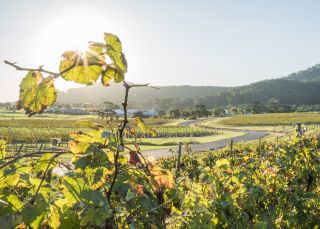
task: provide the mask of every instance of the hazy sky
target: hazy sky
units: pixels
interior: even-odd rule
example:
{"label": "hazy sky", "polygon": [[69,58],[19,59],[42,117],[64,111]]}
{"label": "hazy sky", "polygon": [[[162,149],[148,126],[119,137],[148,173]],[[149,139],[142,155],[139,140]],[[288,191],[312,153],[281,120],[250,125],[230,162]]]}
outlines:
{"label": "hazy sky", "polygon": [[[19,83],[25,74],[3,64],[3,60],[15,61],[22,66],[35,67],[42,65],[51,70],[57,71],[61,53],[66,50],[83,47],[88,40],[103,41],[103,32],[111,32],[120,36],[129,66],[126,77],[129,82],[147,82],[156,85],[220,85],[230,86],[241,85],[264,79],[280,77],[311,66],[320,62],[320,1],[267,0],[263,1],[256,0],[248,1],[180,0],[172,1],[133,0],[129,1],[87,0],[0,0],[0,26],[1,32],[0,41],[0,101],[17,100]],[[59,89],[65,89],[75,85],[59,81],[57,85]]]}

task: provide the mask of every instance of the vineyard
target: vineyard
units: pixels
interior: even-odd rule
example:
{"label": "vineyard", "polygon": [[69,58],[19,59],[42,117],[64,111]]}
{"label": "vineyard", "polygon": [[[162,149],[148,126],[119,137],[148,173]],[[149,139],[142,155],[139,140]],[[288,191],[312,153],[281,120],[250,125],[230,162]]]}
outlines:
{"label": "vineyard", "polygon": [[228,149],[200,154],[187,154],[183,156],[180,171],[172,169],[176,164],[176,158],[162,159],[161,163],[164,168],[174,172],[176,176],[176,185],[173,196],[168,203],[171,207],[171,215],[167,222],[174,228],[196,228],[200,224],[205,228],[317,228],[320,224],[320,155],[319,150],[320,142],[314,135],[303,138],[277,144],[266,142],[260,145],[248,145],[238,146],[233,149]]}
{"label": "vineyard", "polygon": [[[0,118],[0,139],[6,140],[8,142],[31,143],[50,142],[52,138],[59,138],[65,141],[69,141],[69,132],[89,129],[76,124],[82,120],[90,120],[103,126],[111,126],[115,127],[119,122],[107,122],[106,120],[99,118],[93,118],[93,116],[89,119],[85,119],[80,116],[75,116],[67,118],[59,116],[55,118],[33,118],[29,119],[23,118]],[[213,134],[215,134],[214,131],[188,128],[182,128],[171,126],[164,126],[161,124],[171,123],[174,120],[167,120],[155,118],[149,118],[145,120],[146,124],[154,127],[157,131],[159,137],[188,136],[207,136]],[[146,137],[151,134],[144,133],[139,135],[142,137]],[[134,121],[131,125],[135,126]],[[186,132],[186,134],[182,133]]]}
{"label": "vineyard", "polygon": [[178,126],[153,126],[153,128],[157,133],[156,135],[152,135],[152,134],[141,131],[137,132],[137,136],[141,138],[153,138],[151,137],[158,138],[169,138],[174,137],[172,138],[181,137],[201,137],[213,135],[219,134],[218,133],[217,129],[205,128],[186,127]]}
{"label": "vineyard", "polygon": [[[132,119],[128,117],[129,90],[138,87],[153,87],[148,84],[130,84],[125,81],[127,63],[120,40],[115,34],[104,33],[103,42],[89,42],[87,52],[67,51],[62,54],[58,72],[47,70],[42,66],[36,69],[21,67],[14,62],[5,61],[6,64],[20,71],[28,71],[20,84],[19,99],[16,109],[23,110],[30,117],[41,114],[57,100],[55,84],[57,78],[85,85],[92,85],[99,80],[104,87],[108,87],[111,81],[118,83],[122,82],[124,87],[123,116],[115,121],[110,119],[78,119],[36,118],[24,119],[4,118],[0,120],[0,142],[0,223],[2,229],[42,228],[51,229],[106,228],[145,228],[149,229],[164,228],[317,228],[320,223],[320,160],[318,135],[301,137],[285,142],[263,142],[260,138],[258,144],[240,145],[205,153],[193,153],[187,145],[181,158],[181,143],[178,157],[163,158],[159,161],[149,158],[141,152],[139,139],[153,138],[158,139],[178,137],[206,137],[219,134],[215,128],[164,126],[167,120],[153,119],[145,121],[138,117]],[[228,119],[236,123],[257,123],[260,117],[260,124],[294,122],[294,115],[288,118],[280,114],[268,116],[238,116]],[[305,114],[304,120],[299,117],[299,122],[317,123],[317,114]],[[49,146],[47,142],[52,137],[69,141],[61,143],[58,139]],[[103,111],[93,110],[102,115]]]}
{"label": "vineyard", "polygon": [[319,124],[320,122],[320,114],[318,113],[272,113],[270,114],[262,114],[242,115],[238,115],[231,117],[230,118],[221,120],[219,123],[224,125],[241,126],[252,126],[275,125],[294,125],[294,123],[315,124]]}

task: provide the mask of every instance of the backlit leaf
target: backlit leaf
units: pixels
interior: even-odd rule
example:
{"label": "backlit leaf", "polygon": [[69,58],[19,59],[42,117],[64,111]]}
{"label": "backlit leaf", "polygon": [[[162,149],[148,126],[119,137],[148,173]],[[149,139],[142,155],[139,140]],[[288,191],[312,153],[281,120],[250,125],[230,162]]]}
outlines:
{"label": "backlit leaf", "polygon": [[42,74],[38,72],[30,71],[22,81],[20,85],[20,91],[19,100],[17,103],[17,109],[22,109],[22,108],[26,110],[26,114],[33,115],[37,113],[42,113],[47,107],[52,105],[56,101],[57,95],[55,88],[53,83],[54,79],[52,76],[46,77],[48,78],[43,78]]}
{"label": "backlit leaf", "polygon": [[127,62],[125,56],[122,52],[122,46],[121,42],[117,36],[113,34],[109,33],[105,33],[105,37],[104,38],[106,43],[107,49],[107,53],[110,58],[111,59],[118,70],[119,71],[123,73],[127,72]]}
{"label": "backlit leaf", "polygon": [[66,80],[74,81],[74,82],[86,85],[91,85],[95,83],[99,77],[99,74],[100,76],[102,70],[100,65],[98,62],[92,63],[88,63],[90,62],[87,58],[87,57],[84,58],[75,52],[71,51],[67,51],[61,56],[64,58],[60,61],[60,65],[59,69],[62,74],[62,77]]}
{"label": "backlit leaf", "polygon": [[136,117],[135,120],[138,127],[143,131],[145,131],[147,128],[144,122],[140,117]]}
{"label": "backlit leaf", "polygon": [[122,45],[120,39],[115,35],[111,33],[105,33],[104,35],[104,39],[106,43],[108,49],[111,49],[117,52],[122,52]]}
{"label": "backlit leaf", "polygon": [[6,142],[2,140],[0,140],[0,160],[2,160],[6,155]]}
{"label": "backlit leaf", "polygon": [[50,214],[48,223],[51,228],[55,229],[59,228],[59,227],[61,223],[60,216],[60,212],[58,207],[54,205],[50,205]]}
{"label": "backlit leaf", "polygon": [[91,62],[100,61],[105,59],[105,56],[104,51],[106,48],[105,44],[97,42],[90,42],[89,45],[88,50],[86,54],[86,58]]}
{"label": "backlit leaf", "polygon": [[116,70],[116,69],[109,67],[107,67],[106,71],[104,73],[101,78],[101,81],[104,86],[109,86],[111,80],[113,80],[117,83],[122,82],[124,79],[124,74],[121,72]]}
{"label": "backlit leaf", "polygon": [[75,122],[75,125],[83,127],[87,127],[92,129],[97,130],[101,129],[103,126],[100,125],[89,120],[79,120]]}

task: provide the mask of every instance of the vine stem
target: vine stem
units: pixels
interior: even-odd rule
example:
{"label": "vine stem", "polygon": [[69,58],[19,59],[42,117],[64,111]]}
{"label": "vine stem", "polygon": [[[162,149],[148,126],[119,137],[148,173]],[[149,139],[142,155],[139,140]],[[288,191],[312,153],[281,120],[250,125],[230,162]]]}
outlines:
{"label": "vine stem", "polygon": [[[4,168],[6,166],[19,160],[23,158],[30,157],[38,156],[44,153],[42,152],[40,152],[36,151],[38,152],[34,152],[32,153],[26,154],[19,156],[18,156],[7,162],[1,165],[0,164],[0,169]],[[69,152],[64,152],[65,151],[61,152],[50,152],[48,153],[58,154],[62,154],[67,153]]]}
{"label": "vine stem", "polygon": [[37,196],[43,183],[46,178],[48,172],[51,165],[57,157],[58,157],[64,153],[62,152],[56,154],[49,160],[51,161],[49,161],[43,176],[37,189],[35,193],[31,199],[30,202],[31,206],[32,205],[34,204]]}
{"label": "vine stem", "polygon": [[[128,119],[128,110],[127,112],[129,93],[130,89],[136,87],[149,87],[156,88],[149,85],[151,84],[134,84],[130,85],[126,82],[124,80],[125,93],[124,101],[122,104],[124,112],[124,118],[119,128],[118,129],[119,138],[120,142],[120,146],[124,149],[125,147],[123,134],[126,127],[129,122]],[[119,173],[119,169],[118,160],[120,151],[118,150],[117,150],[114,157],[114,165],[115,165],[113,178],[109,188],[106,194],[107,199],[110,206],[112,209],[111,197],[112,191]],[[105,228],[110,228],[112,223],[107,219],[105,224]]]}
{"label": "vine stem", "polygon": [[[4,63],[15,68],[16,70],[23,71],[35,71],[45,73],[52,75],[53,75],[54,78],[57,78],[77,66],[84,66],[84,65],[81,61],[77,60],[74,64],[60,72],[55,72],[48,70],[44,69],[42,65],[37,68],[30,68],[22,67],[18,66],[15,62],[12,62],[5,60]],[[105,63],[93,62],[89,62],[85,64],[85,65],[89,66],[93,65],[100,66],[107,66],[107,64]]]}

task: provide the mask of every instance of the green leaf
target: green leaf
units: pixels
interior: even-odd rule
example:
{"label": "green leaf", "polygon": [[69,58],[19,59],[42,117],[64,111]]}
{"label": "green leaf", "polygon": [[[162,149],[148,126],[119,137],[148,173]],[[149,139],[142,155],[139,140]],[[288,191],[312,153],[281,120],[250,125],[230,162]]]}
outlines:
{"label": "green leaf", "polygon": [[86,85],[91,85],[95,83],[99,77],[101,73],[102,69],[101,68],[101,63],[96,62],[92,63],[88,63],[90,62],[87,57],[84,58],[80,56],[77,52],[71,51],[67,51],[62,55],[63,59],[61,60],[59,69],[62,74],[62,77],[66,80],[74,81],[74,82]]}
{"label": "green leaf", "polygon": [[8,214],[0,216],[1,228],[4,229],[11,229],[18,225],[18,224],[22,223],[22,218],[21,214],[14,213],[12,214]]}
{"label": "green leaf", "polygon": [[101,137],[104,138],[110,138],[111,134],[112,135],[114,134],[108,131],[104,131],[101,133]]}
{"label": "green leaf", "polygon": [[104,86],[108,86],[110,85],[110,81],[113,80],[117,83],[122,82],[124,79],[124,74],[116,69],[109,67],[108,66],[105,72],[104,70],[104,73],[101,78],[101,81]]}
{"label": "green leaf", "polygon": [[111,215],[109,210],[105,208],[98,208],[90,207],[85,213],[81,220],[80,225],[84,227],[89,225],[91,224],[95,226],[100,226],[105,222],[106,218],[110,217]]}
{"label": "green leaf", "polygon": [[140,117],[136,117],[135,119],[136,123],[140,130],[141,129],[143,131],[147,130],[147,128],[144,122]]}
{"label": "green leaf", "polygon": [[22,211],[23,220],[26,225],[30,225],[33,228],[39,228],[41,223],[46,215],[47,215],[47,209],[48,205],[43,199],[39,198],[38,198],[36,202],[36,205],[34,206],[30,204],[27,204]]}
{"label": "green leaf", "polygon": [[134,192],[132,192],[129,188],[126,196],[126,200],[129,201],[136,196]]}
{"label": "green leaf", "polygon": [[30,71],[22,81],[20,85],[20,91],[19,100],[17,104],[17,109],[25,109],[27,114],[31,116],[38,113],[42,113],[47,107],[52,105],[56,101],[57,95],[55,88],[53,83],[54,79],[52,76],[46,77],[48,78],[43,78],[42,74],[39,72]]}
{"label": "green leaf", "polygon": [[[43,172],[45,171],[54,154],[50,153],[46,153],[42,155],[38,160],[34,169],[35,172],[41,172],[39,171]],[[54,167],[54,163],[51,163],[49,169]]]}
{"label": "green leaf", "polygon": [[104,39],[106,43],[107,48],[110,49],[114,50],[114,51],[119,53],[122,52],[122,45],[120,39],[115,35],[111,33],[105,33],[104,35]]}
{"label": "green leaf", "polygon": [[60,220],[61,215],[58,207],[54,205],[50,205],[50,214],[48,223],[51,228],[55,229],[59,228],[59,227],[61,223],[61,218]]}
{"label": "green leaf", "polygon": [[[9,186],[13,186],[13,187],[17,185],[20,179],[20,175],[17,171],[16,173],[8,175],[5,178],[3,184]],[[0,187],[2,186],[1,184]]]}
{"label": "green leaf", "polygon": [[121,42],[117,36],[113,34],[109,33],[105,33],[105,37],[104,38],[106,43],[107,49],[107,53],[110,58],[113,62],[119,72],[124,73],[128,72],[127,71],[127,62],[125,56],[122,52],[122,46]]}
{"label": "green leaf", "polygon": [[87,127],[95,130],[99,130],[104,127],[96,123],[89,120],[78,120],[80,121],[76,121],[75,124],[75,125],[83,127]]}
{"label": "green leaf", "polygon": [[73,177],[65,176],[63,182],[63,187],[64,185],[63,192],[65,197],[67,201],[66,203],[70,206],[78,202],[82,202],[90,205],[94,205],[98,207],[102,207],[103,206],[108,207],[108,203],[106,199],[103,195],[99,190],[92,190],[89,183],[86,181],[81,177]]}
{"label": "green leaf", "polygon": [[227,169],[230,165],[230,162],[226,159],[221,159],[216,161],[216,166],[223,169]]}
{"label": "green leaf", "polygon": [[89,45],[88,50],[86,54],[86,57],[90,62],[103,61],[105,58],[104,50],[106,49],[106,45],[102,43],[96,42],[89,42]]}
{"label": "green leaf", "polygon": [[[23,206],[23,204],[21,200],[16,196],[7,191],[0,195],[1,202],[2,200],[3,202],[4,203],[0,204],[0,214],[2,214],[4,213],[3,210],[6,211],[12,211],[10,212],[16,211],[22,208]],[[7,204],[4,204],[5,203]]]}
{"label": "green leaf", "polygon": [[127,61],[124,54],[122,53],[118,53],[114,51],[109,49],[107,52],[108,55],[111,59],[119,72],[126,73],[127,71]]}
{"label": "green leaf", "polygon": [[6,142],[0,139],[0,159],[1,161],[4,157],[5,159],[6,153]]}

